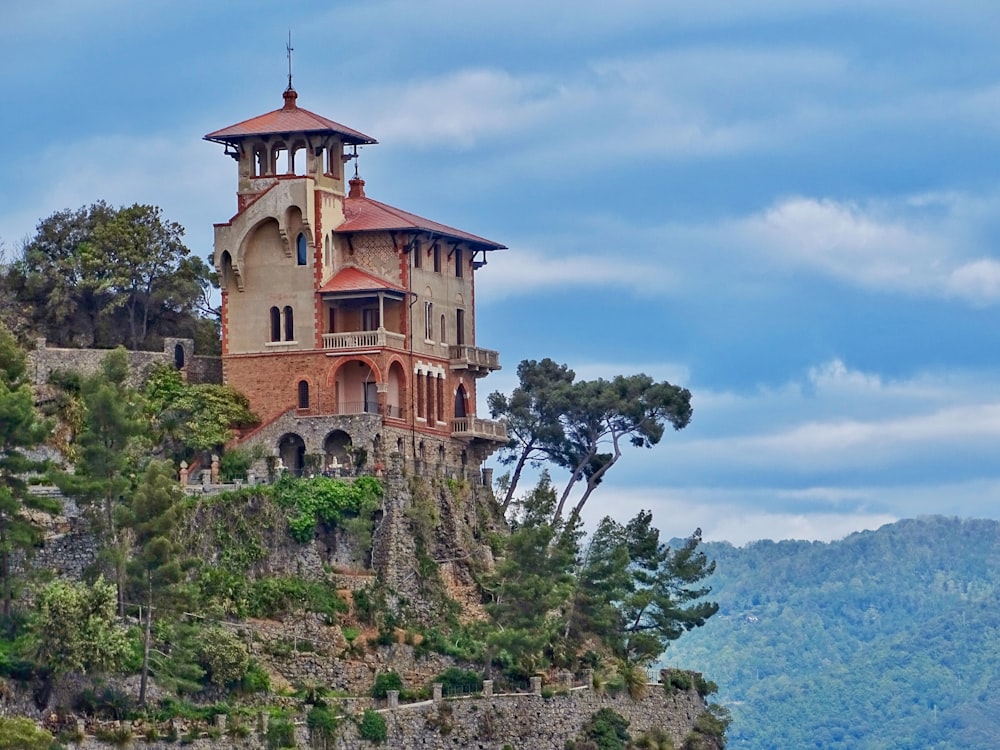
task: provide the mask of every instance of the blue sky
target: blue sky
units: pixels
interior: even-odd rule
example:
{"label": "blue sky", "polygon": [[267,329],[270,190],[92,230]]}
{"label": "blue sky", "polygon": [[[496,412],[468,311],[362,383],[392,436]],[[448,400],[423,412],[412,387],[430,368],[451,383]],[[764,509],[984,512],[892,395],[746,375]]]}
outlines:
{"label": "blue sky", "polygon": [[202,257],[211,251],[212,225],[235,212],[235,165],[201,135],[280,106],[287,73],[284,43],[291,28],[299,105],[375,136],[381,144],[363,150],[359,165],[369,196],[508,245],[477,276],[478,345],[500,350],[505,369],[482,382],[480,412],[490,389],[510,390],[519,360],[553,357],[586,378],[643,371],[688,386],[694,394],[693,423],[652,450],[630,450],[589,503],[589,521],[609,512],[624,518],[647,506],[666,535],[684,535],[700,525],[708,539],[830,538],[922,513],[999,518],[1000,350],[1000,170],[1000,4],[993,2],[722,0],[716,2],[491,0],[475,2],[179,2],[175,0],[40,0],[4,9],[0,25],[3,164],[0,185],[0,238],[11,253],[43,216],[96,201],[154,203],[187,228],[187,244]]}

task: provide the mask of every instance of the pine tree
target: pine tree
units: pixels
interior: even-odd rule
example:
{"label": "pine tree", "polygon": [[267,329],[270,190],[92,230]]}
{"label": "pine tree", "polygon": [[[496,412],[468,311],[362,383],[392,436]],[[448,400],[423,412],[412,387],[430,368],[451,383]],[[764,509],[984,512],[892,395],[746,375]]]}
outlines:
{"label": "pine tree", "polygon": [[51,499],[37,496],[29,492],[24,476],[46,470],[45,462],[30,458],[24,451],[42,444],[49,432],[48,425],[39,419],[34,408],[32,388],[25,378],[26,357],[9,331],[0,324],[0,578],[2,582],[2,613],[4,620],[9,620],[12,612],[13,588],[12,560],[18,552],[26,554],[41,541],[42,526],[37,512],[52,513],[59,511],[59,503]]}
{"label": "pine tree", "polygon": [[130,525],[134,532],[135,551],[127,566],[130,588],[143,602],[144,616],[143,660],[138,703],[144,706],[149,672],[154,618],[181,603],[183,599],[180,585],[184,578],[184,573],[194,562],[185,555],[185,548],[176,538],[175,530],[178,524],[183,492],[174,477],[172,465],[165,462],[154,462],[149,465],[127,508],[119,513],[119,526]]}

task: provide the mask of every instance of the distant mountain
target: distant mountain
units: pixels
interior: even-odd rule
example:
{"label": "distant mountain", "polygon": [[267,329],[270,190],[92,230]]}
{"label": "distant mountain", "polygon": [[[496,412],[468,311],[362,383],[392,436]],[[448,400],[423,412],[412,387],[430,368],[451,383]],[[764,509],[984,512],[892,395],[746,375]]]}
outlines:
{"label": "distant mountain", "polygon": [[720,611],[707,625],[673,643],[663,659],[667,664],[700,670],[720,685],[716,700],[733,710],[729,747],[743,749],[803,748],[900,749],[904,748],[1000,748],[1000,522],[923,516],[830,543],[760,541],[738,549],[727,543],[705,543],[705,552],[718,563],[711,598],[720,604]]}

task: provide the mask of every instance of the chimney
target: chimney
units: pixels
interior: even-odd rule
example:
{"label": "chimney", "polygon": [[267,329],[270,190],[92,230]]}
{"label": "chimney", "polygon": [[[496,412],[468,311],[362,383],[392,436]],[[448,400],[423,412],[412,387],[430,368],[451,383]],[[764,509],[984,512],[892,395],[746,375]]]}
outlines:
{"label": "chimney", "polygon": [[364,189],[365,181],[357,176],[349,180],[349,184],[350,188],[348,198],[364,198],[366,197]]}
{"label": "chimney", "polygon": [[283,109],[286,110],[290,110],[297,109],[296,101],[297,97],[297,93],[293,88],[288,88],[283,93],[284,104]]}

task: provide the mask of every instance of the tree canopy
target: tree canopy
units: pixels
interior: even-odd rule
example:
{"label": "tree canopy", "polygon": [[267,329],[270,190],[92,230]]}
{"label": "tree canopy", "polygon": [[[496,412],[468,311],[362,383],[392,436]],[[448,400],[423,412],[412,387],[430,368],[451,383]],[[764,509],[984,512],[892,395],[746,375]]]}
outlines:
{"label": "tree canopy", "polygon": [[596,488],[621,457],[626,446],[651,448],[660,441],[668,424],[678,431],[689,423],[692,413],[690,391],[665,381],[657,382],[646,374],[618,375],[610,380],[576,381],[574,371],[547,358],[540,361],[523,360],[518,367],[519,384],[509,398],[497,391],[489,396],[492,417],[506,420],[511,439],[500,457],[501,462],[515,466],[505,493],[504,508],[513,495],[525,464],[546,461],[570,472],[553,512],[555,520],[561,517],[574,490],[582,484],[582,491],[572,507],[571,517],[576,519]]}
{"label": "tree canopy", "polygon": [[194,337],[201,352],[218,351],[217,311],[208,303],[208,293],[215,281],[213,271],[184,245],[182,225],[164,218],[159,207],[141,204],[117,208],[100,201],[85,208],[59,211],[40,221],[34,235],[24,243],[17,258],[0,269],[0,289],[11,301],[0,309],[1,314],[27,319],[27,327],[56,345],[112,348],[121,344],[133,350],[160,348],[164,336]]}

